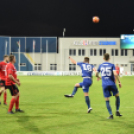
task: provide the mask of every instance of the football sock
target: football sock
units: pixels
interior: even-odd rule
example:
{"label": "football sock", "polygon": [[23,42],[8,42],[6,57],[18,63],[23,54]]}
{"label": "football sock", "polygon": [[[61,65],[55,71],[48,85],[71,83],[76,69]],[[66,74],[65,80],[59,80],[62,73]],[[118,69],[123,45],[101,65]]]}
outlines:
{"label": "football sock", "polygon": [[89,110],[90,107],[90,101],[89,96],[85,96],[85,100]]}
{"label": "football sock", "polygon": [[110,115],[112,115],[112,112],[111,107],[108,100],[107,102],[106,100],[106,106]]}
{"label": "football sock", "polygon": [[74,89],[71,95],[75,95],[77,91],[77,87],[74,87]]}
{"label": "football sock", "polygon": [[19,109],[19,96],[18,96],[15,102],[15,109]]}
{"label": "football sock", "polygon": [[5,91],[3,98],[4,96],[4,103],[6,103],[7,95],[7,93]]}
{"label": "football sock", "polygon": [[9,107],[8,112],[11,112],[13,107],[16,100],[15,98],[12,98],[10,102],[10,103]]}
{"label": "football sock", "polygon": [[120,105],[120,97],[118,95],[116,98],[116,109],[118,112]]}

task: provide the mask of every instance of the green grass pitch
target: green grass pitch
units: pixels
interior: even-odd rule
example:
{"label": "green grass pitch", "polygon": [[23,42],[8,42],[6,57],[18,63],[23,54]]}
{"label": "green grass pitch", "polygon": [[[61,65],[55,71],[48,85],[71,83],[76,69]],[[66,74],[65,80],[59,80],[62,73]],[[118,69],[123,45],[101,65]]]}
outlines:
{"label": "green grass pitch", "polygon": [[[63,94],[67,94],[71,93],[75,83],[81,82],[82,78],[79,76],[21,76],[20,79],[22,84],[20,88],[20,108],[26,111],[23,113],[17,113],[13,115],[8,115],[7,112],[8,106],[3,105],[3,94],[2,97],[2,105],[0,105],[0,133],[3,134],[133,134],[134,132],[134,77],[121,77],[122,87],[120,90],[121,105],[120,110],[124,117],[118,117],[114,116],[114,120],[108,120],[106,119],[109,115],[105,105],[105,103],[102,92],[101,81],[97,82],[95,77],[93,84],[90,89],[90,94],[91,106],[94,110],[89,114],[87,114],[87,108],[82,90],[79,88],[74,98],[65,98]],[[115,116],[115,98],[112,96],[111,101],[112,110]],[[8,105],[10,101],[11,96],[8,90],[7,99]]]}

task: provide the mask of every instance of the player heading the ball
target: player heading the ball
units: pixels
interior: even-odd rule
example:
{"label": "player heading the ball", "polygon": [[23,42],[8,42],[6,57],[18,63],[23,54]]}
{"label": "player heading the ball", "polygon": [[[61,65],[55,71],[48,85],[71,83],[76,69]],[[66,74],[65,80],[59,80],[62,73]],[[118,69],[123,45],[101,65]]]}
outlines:
{"label": "player heading the ball", "polygon": [[87,57],[85,57],[83,62],[77,62],[70,57],[69,58],[73,64],[75,64],[79,66],[80,66],[80,67],[82,71],[83,82],[79,83],[76,83],[74,88],[72,94],[68,95],[63,95],[66,97],[70,97],[68,98],[73,97],[74,97],[74,96],[76,93],[78,88],[82,88],[84,93],[85,99],[85,101],[88,107],[88,111],[87,111],[89,114],[92,109],[90,104],[89,93],[88,95],[89,89],[89,88],[92,84],[92,75],[93,71],[96,71],[93,65],[91,64],[89,64],[89,58]]}

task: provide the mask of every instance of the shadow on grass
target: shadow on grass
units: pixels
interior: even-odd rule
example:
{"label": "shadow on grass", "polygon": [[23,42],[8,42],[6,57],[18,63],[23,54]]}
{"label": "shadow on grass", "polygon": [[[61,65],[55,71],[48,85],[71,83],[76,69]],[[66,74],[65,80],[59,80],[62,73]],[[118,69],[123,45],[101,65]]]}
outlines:
{"label": "shadow on grass", "polygon": [[116,128],[123,128],[129,131],[128,127],[129,128],[134,129],[134,121],[129,121],[124,118],[125,117],[120,117],[114,116],[114,119],[113,120],[109,120],[109,119],[102,117],[104,116],[98,115],[97,114],[94,116],[97,116],[101,119],[97,120],[103,122],[107,123],[105,122],[110,123],[110,122],[112,123],[108,125],[111,125]]}
{"label": "shadow on grass", "polygon": [[[17,122],[22,126],[24,127],[24,129],[30,132],[39,133],[39,134],[43,133],[39,130],[38,126],[36,126],[32,120],[33,117],[26,115],[25,113],[19,113],[18,115],[20,116],[16,116],[16,118],[18,118]],[[23,114],[21,115],[19,114]]]}

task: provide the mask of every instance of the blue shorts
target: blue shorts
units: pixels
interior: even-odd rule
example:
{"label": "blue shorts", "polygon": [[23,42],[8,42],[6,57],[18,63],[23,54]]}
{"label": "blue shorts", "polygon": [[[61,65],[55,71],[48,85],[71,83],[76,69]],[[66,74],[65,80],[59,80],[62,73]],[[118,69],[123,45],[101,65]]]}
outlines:
{"label": "blue shorts", "polygon": [[103,93],[105,98],[107,98],[111,96],[112,96],[112,93],[114,97],[117,93],[119,93],[118,89],[117,89],[116,85],[112,85],[110,86],[103,86]]}
{"label": "blue shorts", "polygon": [[89,88],[92,84],[92,79],[88,78],[83,78],[83,82],[79,83],[80,85],[81,88],[82,86],[83,92],[89,92]]}

